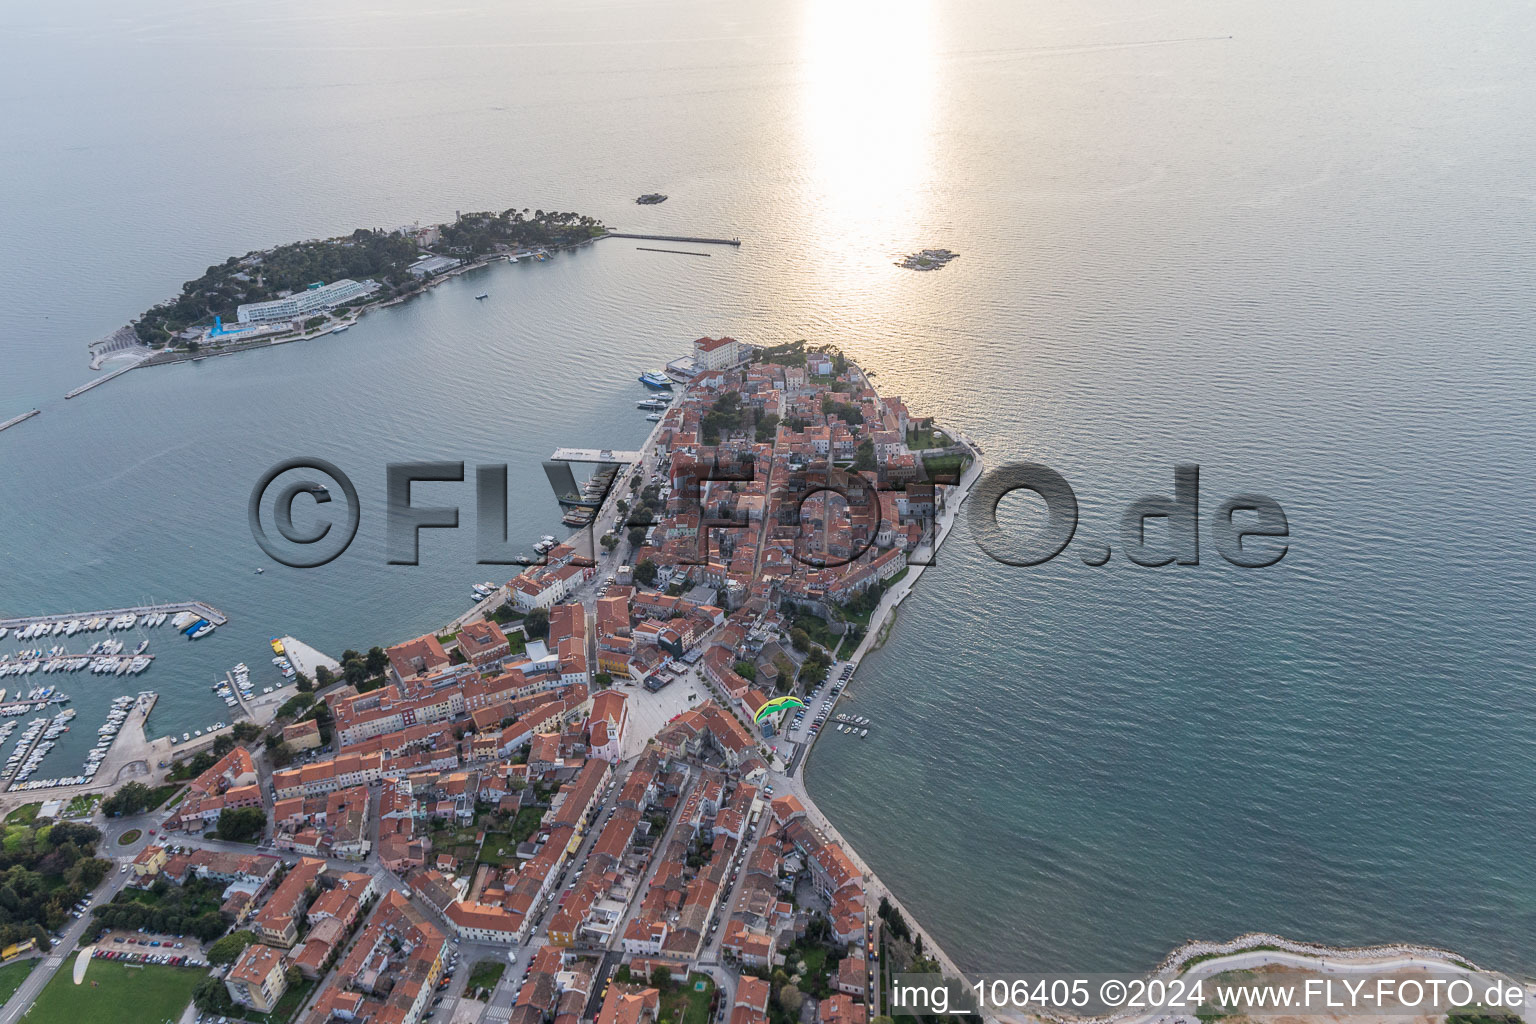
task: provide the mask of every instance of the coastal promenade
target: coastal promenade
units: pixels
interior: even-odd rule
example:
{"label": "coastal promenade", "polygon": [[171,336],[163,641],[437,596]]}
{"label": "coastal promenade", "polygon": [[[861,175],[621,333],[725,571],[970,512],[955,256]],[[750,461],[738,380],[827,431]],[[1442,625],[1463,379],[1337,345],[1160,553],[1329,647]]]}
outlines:
{"label": "coastal promenade", "polygon": [[[799,747],[781,772],[775,772],[778,782],[799,799],[811,819],[826,835],[844,848],[864,878],[871,906],[877,906],[882,896],[901,912],[915,935],[922,933],[924,953],[937,961],[945,973],[963,979],[966,975],[943,948],[931,932],[922,928],[918,919],[901,901],[859,854],[855,846],[841,834],[815,802],[805,784],[804,764],[814,746],[816,735]],[[926,565],[910,565],[906,575],[882,597],[871,617],[866,635],[847,662],[857,668],[863,657],[882,642],[883,635],[900,604],[912,590]],[[973,457],[973,461],[936,518],[934,538],[931,547],[916,549],[914,556],[925,562],[932,561],[951,531],[962,506],[983,471],[979,451],[961,436],[961,440]],[[828,707],[829,719],[841,696]]]}

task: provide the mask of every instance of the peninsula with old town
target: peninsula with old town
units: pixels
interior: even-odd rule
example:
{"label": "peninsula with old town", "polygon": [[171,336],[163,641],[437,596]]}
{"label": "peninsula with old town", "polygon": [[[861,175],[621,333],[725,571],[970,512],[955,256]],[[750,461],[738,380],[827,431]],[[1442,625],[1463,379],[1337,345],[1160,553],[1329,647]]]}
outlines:
{"label": "peninsula with old town", "polygon": [[73,839],[77,856],[107,862],[75,902],[40,913],[27,955],[41,965],[15,990],[6,1020],[35,1001],[33,1021],[81,974],[128,965],[179,979],[187,1019],[417,1024],[426,1021],[598,1024],[866,1024],[880,1013],[881,977],[890,970],[957,970],[814,805],[804,787],[805,758],[819,735],[858,743],[872,720],[835,712],[855,669],[939,545],[980,468],[973,446],[875,390],[867,374],[836,350],[796,343],[760,348],[728,338],[704,338],[646,384],[665,409],[639,452],[603,452],[608,490],[584,503],[588,524],[509,581],[477,585],[470,613],[416,638],[331,659],[274,637],[273,648],[303,667],[283,704],[187,743],[134,782],[59,788],[42,807],[4,793],[6,811],[97,835]]}
{"label": "peninsula with old town", "polygon": [[[705,337],[663,370],[641,374],[654,426],[640,450],[561,449],[544,468],[578,530],[563,542],[546,536],[539,561],[505,582],[475,583],[470,611],[418,637],[331,658],[289,636],[270,640],[288,684],[256,694],[242,663],[222,687],[234,723],[147,741],[152,690],[114,711],[86,775],[25,780],[73,712],[31,723],[0,780],[5,870],[0,887],[0,1024],[109,1019],[131,1000],[143,1021],[286,1024],[880,1024],[912,1012],[890,1002],[896,976],[967,977],[810,799],[803,775],[815,742],[863,742],[879,726],[876,700],[839,714],[847,687],[946,536],[982,469],[976,444],[911,412],[835,348]],[[1343,949],[1253,934],[1180,946],[1152,974],[1163,979],[1312,964],[1334,973],[1477,968],[1452,951],[1407,944]],[[20,639],[158,624],[168,615],[194,640],[228,621],[213,605],[190,602],[2,621]],[[120,642],[109,653],[80,658],[33,651],[6,671],[121,669]],[[20,715],[69,699],[44,686],[0,703],[0,715]],[[1194,1019],[1126,1008],[1103,1019],[1125,1024]],[[599,467],[579,488],[569,463]]]}

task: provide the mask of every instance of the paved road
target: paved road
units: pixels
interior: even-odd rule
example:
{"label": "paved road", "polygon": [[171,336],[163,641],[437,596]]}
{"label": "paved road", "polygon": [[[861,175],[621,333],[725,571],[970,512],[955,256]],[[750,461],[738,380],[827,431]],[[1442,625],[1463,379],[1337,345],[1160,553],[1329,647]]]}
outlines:
{"label": "paved road", "polygon": [[634,762],[629,760],[618,765],[607,787],[597,799],[604,810],[588,829],[575,855],[568,860],[566,866],[551,887],[546,901],[540,906],[526,943],[509,949],[502,947],[486,947],[494,950],[494,956],[508,959],[508,965],[486,1005],[480,1019],[483,1024],[494,1024],[508,1020],[524,975],[536,952],[546,944],[546,926],[569,879],[574,879],[590,853],[613,810],[612,800],[633,768]]}
{"label": "paved road", "polygon": [[[0,1010],[0,1024],[13,1024],[29,1009],[42,989],[74,952],[77,945],[88,932],[94,934],[96,930],[94,918],[89,909],[79,920],[72,919],[60,933],[61,938]],[[98,846],[97,855],[113,861],[113,868],[91,896],[91,906],[95,907],[111,900],[123,887],[132,875],[120,870],[122,864],[129,863],[147,841],[143,838],[128,846],[117,845],[117,837],[134,828],[146,829],[151,826],[153,815],[141,815],[137,817],[104,821],[98,817],[93,823],[103,831],[103,839]]]}

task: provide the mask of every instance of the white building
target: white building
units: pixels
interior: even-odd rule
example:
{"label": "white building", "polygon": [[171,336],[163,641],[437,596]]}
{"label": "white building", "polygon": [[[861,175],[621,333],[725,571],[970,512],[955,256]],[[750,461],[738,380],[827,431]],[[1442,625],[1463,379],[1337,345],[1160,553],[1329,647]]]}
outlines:
{"label": "white building", "polygon": [[723,337],[718,339],[705,337],[693,341],[693,362],[698,372],[723,369],[735,366],[742,360],[744,346],[733,338]]}
{"label": "white building", "polygon": [[379,287],[371,281],[361,283],[350,279],[342,279],[325,285],[317,284],[283,298],[263,302],[242,304],[237,309],[237,321],[241,323],[297,319],[330,309],[369,294]]}

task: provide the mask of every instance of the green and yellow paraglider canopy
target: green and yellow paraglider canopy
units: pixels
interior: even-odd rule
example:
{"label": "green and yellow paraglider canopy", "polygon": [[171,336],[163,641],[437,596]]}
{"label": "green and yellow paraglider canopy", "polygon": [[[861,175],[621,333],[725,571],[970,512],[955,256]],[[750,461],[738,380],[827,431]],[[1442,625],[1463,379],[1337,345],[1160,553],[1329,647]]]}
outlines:
{"label": "green and yellow paraglider canopy", "polygon": [[806,707],[803,701],[791,696],[782,696],[767,701],[754,713],[754,723],[759,724],[767,717],[788,708],[802,708]]}

